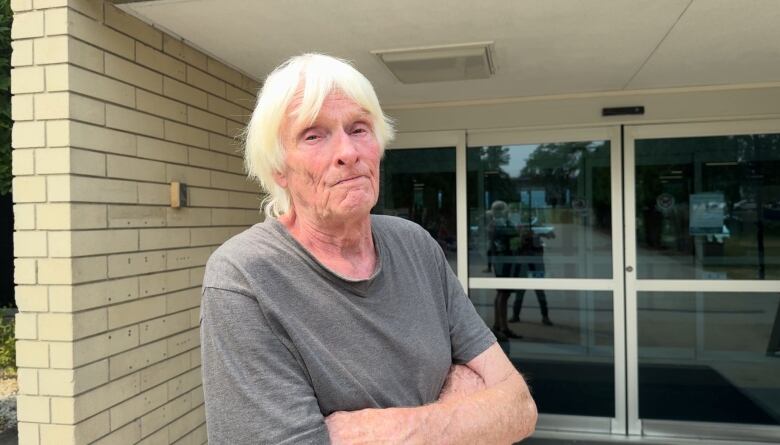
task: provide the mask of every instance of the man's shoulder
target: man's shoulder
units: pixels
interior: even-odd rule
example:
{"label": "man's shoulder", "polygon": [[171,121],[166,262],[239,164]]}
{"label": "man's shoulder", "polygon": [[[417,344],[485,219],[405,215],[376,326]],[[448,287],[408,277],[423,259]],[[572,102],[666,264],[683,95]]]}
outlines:
{"label": "man's shoulder", "polygon": [[407,236],[424,237],[428,235],[427,231],[415,222],[403,218],[386,215],[378,215],[374,214],[372,217],[372,224],[378,233],[387,234],[397,236]]}
{"label": "man's shoulder", "polygon": [[278,235],[274,230],[271,222],[262,222],[254,225],[228,239],[212,253],[206,265],[203,287],[221,287],[223,282],[234,283],[249,271],[261,270],[264,264],[272,263],[272,258],[277,255],[280,248]]}

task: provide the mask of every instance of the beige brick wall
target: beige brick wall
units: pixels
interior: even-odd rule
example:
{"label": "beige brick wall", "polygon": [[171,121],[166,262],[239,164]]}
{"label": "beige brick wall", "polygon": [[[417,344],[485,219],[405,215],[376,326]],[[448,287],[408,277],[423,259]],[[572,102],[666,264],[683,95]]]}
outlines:
{"label": "beige brick wall", "polygon": [[[154,443],[202,443],[206,442],[198,334],[200,286],[206,259],[221,242],[259,219],[257,188],[246,182],[233,133],[247,122],[258,85],[255,81],[101,0],[14,0],[12,76],[13,108],[13,190],[15,221],[15,274],[17,302],[17,342],[20,392],[18,402],[19,444]],[[191,207],[176,210],[169,207],[169,181],[187,182]]]}

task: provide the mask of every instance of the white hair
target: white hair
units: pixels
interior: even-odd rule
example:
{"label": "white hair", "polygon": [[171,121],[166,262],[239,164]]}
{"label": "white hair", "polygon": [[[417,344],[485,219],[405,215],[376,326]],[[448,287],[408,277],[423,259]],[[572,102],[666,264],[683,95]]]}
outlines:
{"label": "white hair", "polygon": [[[259,93],[257,103],[245,133],[244,160],[246,169],[250,178],[257,181],[267,193],[262,206],[267,217],[277,217],[290,209],[291,203],[289,192],[274,181],[274,173],[284,171],[284,147],[282,143],[281,128],[286,112],[296,113],[296,123],[314,122],[326,97],[335,90],[345,95],[368,112],[371,117],[373,130],[379,144],[381,156],[387,143],[392,140],[394,133],[392,122],[382,111],[376,94],[369,80],[346,61],[322,54],[308,53],[288,59],[268,75]],[[287,110],[296,95],[302,99],[298,110]]]}

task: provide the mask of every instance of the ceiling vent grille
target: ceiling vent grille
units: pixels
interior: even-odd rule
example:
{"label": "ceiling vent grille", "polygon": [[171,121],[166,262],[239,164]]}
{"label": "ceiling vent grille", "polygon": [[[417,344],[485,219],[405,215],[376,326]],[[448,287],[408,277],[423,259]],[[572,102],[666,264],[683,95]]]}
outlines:
{"label": "ceiling vent grille", "polygon": [[399,81],[406,84],[489,78],[495,71],[492,56],[492,50],[493,42],[477,42],[464,44],[370,51],[374,55],[378,56]]}

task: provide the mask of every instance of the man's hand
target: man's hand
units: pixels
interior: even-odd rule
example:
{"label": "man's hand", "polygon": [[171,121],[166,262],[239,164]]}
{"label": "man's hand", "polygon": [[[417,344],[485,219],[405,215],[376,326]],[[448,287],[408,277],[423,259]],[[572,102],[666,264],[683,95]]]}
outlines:
{"label": "man's hand", "polygon": [[[336,412],[325,418],[331,440],[335,445],[364,443],[445,444],[511,444],[529,436],[534,430],[537,417],[536,406],[523,379],[497,344],[496,343],[463,367],[452,367],[437,403],[411,408],[368,409],[351,412]],[[482,379],[483,389],[477,378]]]}

